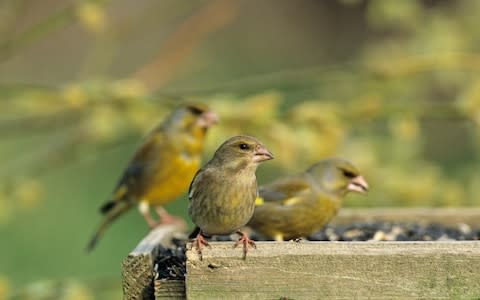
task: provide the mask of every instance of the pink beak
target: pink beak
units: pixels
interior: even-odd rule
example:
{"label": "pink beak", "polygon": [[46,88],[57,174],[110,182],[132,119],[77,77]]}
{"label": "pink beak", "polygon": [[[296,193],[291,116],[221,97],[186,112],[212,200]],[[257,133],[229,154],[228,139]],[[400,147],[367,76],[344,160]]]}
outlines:
{"label": "pink beak", "polygon": [[217,123],[218,123],[218,119],[219,121],[217,114],[211,111],[206,111],[208,112],[204,112],[198,120],[199,124],[200,127],[204,128],[208,128]]}
{"label": "pink beak", "polygon": [[255,150],[255,151],[253,159],[254,162],[260,162],[273,159],[273,154],[269,151],[264,146],[260,145],[258,145]]}
{"label": "pink beak", "polygon": [[368,188],[369,188],[368,184],[365,179],[361,176],[356,176],[358,177],[354,177],[349,183],[346,190],[359,193],[364,194],[368,193]]}

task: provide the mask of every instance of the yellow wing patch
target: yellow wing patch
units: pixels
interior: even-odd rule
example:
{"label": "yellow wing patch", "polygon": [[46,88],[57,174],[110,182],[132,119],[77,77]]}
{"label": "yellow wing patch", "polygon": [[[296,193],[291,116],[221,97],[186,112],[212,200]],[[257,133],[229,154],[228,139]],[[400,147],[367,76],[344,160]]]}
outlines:
{"label": "yellow wing patch", "polygon": [[287,206],[291,206],[296,204],[300,202],[302,199],[299,197],[293,197],[289,198],[283,201],[283,205]]}
{"label": "yellow wing patch", "polygon": [[[298,203],[302,200],[300,197],[292,197],[280,202],[285,206],[289,206],[294,205]],[[258,196],[257,197],[255,201],[255,206],[260,206],[265,204],[265,200],[262,198]]]}
{"label": "yellow wing patch", "polygon": [[128,191],[128,187],[126,185],[122,185],[116,189],[114,196],[114,200],[117,200],[122,198]]}

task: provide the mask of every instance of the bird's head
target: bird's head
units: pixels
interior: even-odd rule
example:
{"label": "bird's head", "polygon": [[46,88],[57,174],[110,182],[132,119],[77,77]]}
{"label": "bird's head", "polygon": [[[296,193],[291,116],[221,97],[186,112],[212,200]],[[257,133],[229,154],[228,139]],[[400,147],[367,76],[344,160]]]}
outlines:
{"label": "bird's head", "polygon": [[206,105],[202,104],[187,104],[189,105],[184,105],[177,109],[166,122],[168,128],[171,128],[177,132],[181,131],[188,132],[193,132],[198,131],[204,134],[207,130],[209,128],[218,122],[218,118],[216,114],[212,111]]}
{"label": "bird's head", "polygon": [[241,169],[250,166],[256,167],[261,162],[273,159],[272,153],[256,138],[249,136],[235,136],[224,142],[217,150],[214,155],[214,160],[226,167],[231,167],[237,169]]}
{"label": "bird's head", "polygon": [[355,192],[365,194],[368,192],[368,184],[364,178],[360,174],[357,168],[347,161],[342,159],[334,158],[320,161],[309,168],[307,171],[314,179],[320,188],[328,192],[339,193],[343,195],[349,192]]}

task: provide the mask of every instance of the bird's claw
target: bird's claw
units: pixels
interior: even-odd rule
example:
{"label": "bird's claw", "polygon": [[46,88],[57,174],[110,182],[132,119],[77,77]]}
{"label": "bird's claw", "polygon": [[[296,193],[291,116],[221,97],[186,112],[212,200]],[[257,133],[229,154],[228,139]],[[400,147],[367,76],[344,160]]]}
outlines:
{"label": "bird's claw", "polygon": [[246,255],[248,251],[248,246],[250,246],[255,249],[256,249],[256,245],[254,241],[250,239],[249,238],[247,235],[242,232],[237,232],[237,234],[241,235],[241,236],[236,243],[235,242],[234,248],[238,247],[239,245],[243,245],[243,257],[241,257],[245,260],[246,259]]}
{"label": "bird's claw", "polygon": [[197,253],[199,254],[200,258],[200,260],[203,260],[202,252],[202,248],[205,247],[211,248],[210,244],[206,241],[202,234],[199,233],[196,237],[193,243],[194,243],[197,249]]}

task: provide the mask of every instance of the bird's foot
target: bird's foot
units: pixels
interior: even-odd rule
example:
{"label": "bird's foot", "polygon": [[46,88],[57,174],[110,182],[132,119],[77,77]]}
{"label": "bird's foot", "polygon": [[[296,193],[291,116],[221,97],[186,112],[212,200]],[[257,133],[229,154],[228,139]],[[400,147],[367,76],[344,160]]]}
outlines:
{"label": "bird's foot", "polygon": [[154,224],[153,223],[153,228],[158,226],[161,225],[167,225],[165,224],[172,225],[177,225],[183,229],[186,229],[187,226],[183,218],[171,215],[162,207],[161,208],[160,206],[155,208],[155,210],[160,219],[159,221]]}
{"label": "bird's foot", "polygon": [[159,222],[155,220],[147,213],[146,214],[142,214],[147,224],[150,229],[153,229],[159,225]]}
{"label": "bird's foot", "polygon": [[201,233],[198,233],[196,237],[193,242],[194,246],[195,246],[200,257],[200,260],[203,260],[202,252],[202,248],[205,247],[210,247],[210,245],[205,238]]}
{"label": "bird's foot", "polygon": [[241,236],[237,242],[235,243],[234,248],[235,248],[241,244],[243,245],[243,257],[241,257],[245,260],[246,259],[246,255],[248,251],[248,247],[251,246],[252,248],[256,248],[256,245],[254,241],[250,239],[249,238],[246,234],[240,231],[235,232]]}

